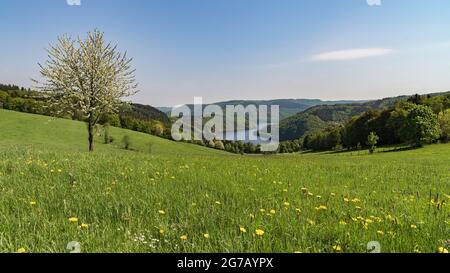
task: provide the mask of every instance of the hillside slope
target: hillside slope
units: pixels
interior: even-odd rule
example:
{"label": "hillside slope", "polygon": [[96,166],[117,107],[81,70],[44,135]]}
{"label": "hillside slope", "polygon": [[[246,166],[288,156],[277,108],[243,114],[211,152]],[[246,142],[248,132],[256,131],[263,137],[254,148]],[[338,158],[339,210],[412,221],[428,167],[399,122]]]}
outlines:
{"label": "hillside slope", "polygon": [[[99,252],[144,253],[228,252],[249,253],[271,252],[290,253],[296,251],[322,253],[334,252],[333,245],[339,242],[343,252],[366,252],[365,242],[376,240],[383,244],[383,252],[435,252],[448,238],[448,218],[450,208],[447,204],[450,192],[448,163],[450,155],[450,145],[434,145],[421,149],[402,152],[379,152],[370,156],[368,152],[307,154],[264,156],[236,156],[196,146],[171,142],[146,135],[114,128],[112,134],[117,139],[126,134],[131,135],[133,151],[122,150],[119,143],[104,145],[97,139],[97,151],[88,153],[84,123],[0,110],[0,252],[16,252],[19,248],[29,252],[65,252],[68,242],[76,241],[81,244],[83,253]],[[255,230],[264,230],[264,236],[256,237]],[[154,144],[151,152],[145,149],[147,143]]]}
{"label": "hillside slope", "polygon": [[[19,145],[36,146],[41,148],[46,147],[54,147],[65,150],[87,151],[87,138],[86,125],[82,122],[17,112],[0,109],[0,146],[9,145]],[[95,142],[95,147],[96,151],[114,150],[122,149],[121,139],[126,135],[130,136],[131,144],[131,149],[140,152],[144,152],[154,154],[197,154],[201,155],[220,154],[227,154],[222,152],[195,145],[174,142],[146,134],[128,130],[113,127],[110,134],[116,140],[110,145],[104,145],[101,136],[97,135]]]}
{"label": "hillside slope", "polygon": [[[364,103],[352,104],[320,105],[312,107],[289,118],[280,121],[280,140],[290,140],[297,139],[307,134],[324,129],[331,125],[341,124],[347,122],[353,117],[361,114],[371,109],[380,109],[392,107],[398,102],[405,101],[412,96],[400,96],[398,97],[386,98],[378,100],[369,101]],[[449,94],[449,92],[445,92],[441,93],[436,93],[428,94],[426,95],[432,97]]]}
{"label": "hillside slope", "polygon": [[[48,96],[44,93],[31,90],[12,85],[0,84],[0,108],[29,113],[49,115],[52,116],[55,114],[50,111],[51,107],[48,107]],[[149,105],[143,105],[135,103],[132,103],[129,108],[126,107],[120,111],[119,115],[122,117],[128,117],[139,120],[146,121],[159,122],[165,125],[169,125],[170,123],[168,116],[159,110]]]}

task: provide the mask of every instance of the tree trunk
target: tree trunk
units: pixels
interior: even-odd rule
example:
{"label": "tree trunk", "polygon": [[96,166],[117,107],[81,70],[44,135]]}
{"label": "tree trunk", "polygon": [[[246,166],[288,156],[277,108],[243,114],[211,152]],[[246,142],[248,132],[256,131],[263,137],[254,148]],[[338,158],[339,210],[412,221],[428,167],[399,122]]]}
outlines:
{"label": "tree trunk", "polygon": [[88,122],[88,126],[89,138],[88,137],[89,144],[89,152],[93,152],[94,150],[94,127],[91,121]]}

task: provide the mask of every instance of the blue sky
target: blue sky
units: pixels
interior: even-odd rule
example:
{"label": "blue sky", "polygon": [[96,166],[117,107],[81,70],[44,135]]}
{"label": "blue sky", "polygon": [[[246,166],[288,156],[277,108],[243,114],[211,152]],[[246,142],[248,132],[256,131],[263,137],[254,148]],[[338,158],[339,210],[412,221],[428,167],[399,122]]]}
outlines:
{"label": "blue sky", "polygon": [[450,0],[382,0],[380,6],[369,6],[366,0],[81,0],[81,5],[68,5],[67,0],[0,0],[0,11],[2,40],[0,44],[0,82],[31,86],[30,78],[38,77],[38,63],[47,60],[44,48],[62,34],[82,35],[95,28],[105,32],[107,39],[119,44],[120,51],[126,50],[133,57],[141,92],[132,100],[157,106],[168,106],[184,103],[193,103],[193,96],[202,96],[206,102],[234,99],[317,98],[326,99],[366,99],[408,94],[450,90]]}

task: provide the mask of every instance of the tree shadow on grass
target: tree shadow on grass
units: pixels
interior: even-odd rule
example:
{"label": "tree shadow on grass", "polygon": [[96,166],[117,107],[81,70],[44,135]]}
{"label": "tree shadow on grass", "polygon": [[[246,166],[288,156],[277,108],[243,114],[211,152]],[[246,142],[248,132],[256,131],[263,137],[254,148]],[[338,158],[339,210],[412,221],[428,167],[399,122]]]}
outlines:
{"label": "tree shadow on grass", "polygon": [[[343,149],[345,150],[329,151],[309,151],[301,153],[303,154],[325,154],[323,155],[338,154],[369,154],[369,151],[366,149],[347,149],[349,150]],[[384,146],[386,147],[381,147],[374,153],[390,153],[407,151],[420,149],[423,147],[417,146]]]}
{"label": "tree shadow on grass", "polygon": [[399,147],[393,148],[389,150],[387,150],[379,151],[382,153],[387,153],[400,152],[413,150],[417,150],[422,148],[424,147],[416,146],[408,146],[404,147]]}

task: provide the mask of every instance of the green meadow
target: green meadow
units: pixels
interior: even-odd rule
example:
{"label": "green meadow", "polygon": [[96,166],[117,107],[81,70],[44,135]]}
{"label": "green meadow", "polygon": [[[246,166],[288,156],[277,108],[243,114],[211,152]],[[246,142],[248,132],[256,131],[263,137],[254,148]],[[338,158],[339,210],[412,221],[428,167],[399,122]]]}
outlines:
{"label": "green meadow", "polygon": [[[87,153],[86,125],[79,122],[0,110],[0,252],[67,252],[67,243],[74,241],[80,242],[82,252],[155,252],[160,253],[183,252],[261,252],[294,253],[367,252],[367,243],[374,241],[380,242],[382,252],[445,252],[450,236],[450,144],[431,145],[421,149],[398,151],[383,149],[372,155],[365,151],[338,153],[312,153],[266,156],[239,156],[190,144],[178,143],[135,132],[112,128],[111,133],[115,140],[111,145],[102,144],[102,136],[97,136],[95,153]],[[124,150],[120,141],[125,134],[131,138],[131,150]]]}

